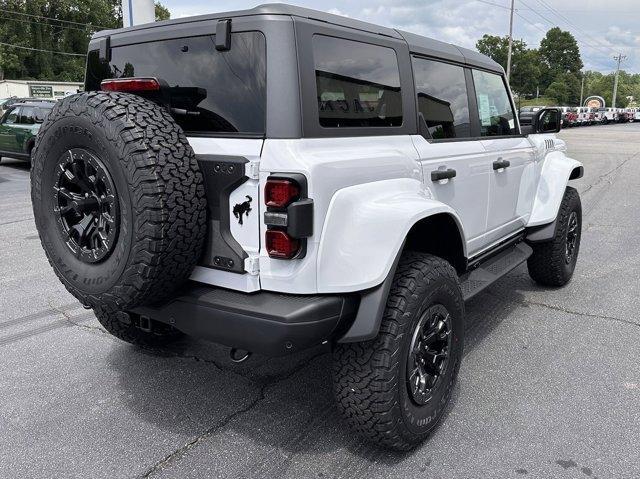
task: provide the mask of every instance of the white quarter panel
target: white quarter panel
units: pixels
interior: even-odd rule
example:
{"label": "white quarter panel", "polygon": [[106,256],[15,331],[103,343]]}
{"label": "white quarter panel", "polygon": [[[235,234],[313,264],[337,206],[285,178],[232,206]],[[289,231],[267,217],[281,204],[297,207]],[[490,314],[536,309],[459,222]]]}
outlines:
{"label": "white quarter panel", "polygon": [[[527,137],[513,137],[481,140],[482,145],[490,155],[491,169],[489,187],[489,205],[487,217],[487,241],[493,242],[523,228],[526,224],[531,214],[537,181],[535,173],[535,149]],[[505,160],[510,162],[509,167],[498,170],[493,170],[493,161]]]}
{"label": "white quarter panel", "polygon": [[[280,139],[266,139],[260,165],[260,180],[262,185],[271,173],[301,173],[308,179],[308,195],[314,202],[313,236],[307,239],[307,251],[304,259],[294,260],[269,259],[263,245],[260,255],[260,275],[261,287],[267,290],[303,294],[313,294],[319,291],[317,275],[319,243],[324,225],[335,221],[342,224],[339,216],[348,212],[335,211],[336,218],[325,218],[332,198],[337,191],[354,185],[401,178],[410,178],[421,183],[422,178],[415,149],[409,136],[378,136],[370,137]],[[366,288],[359,276],[355,274],[345,277],[341,287],[343,291],[354,291]],[[339,255],[340,244],[326,244],[327,253],[332,249]],[[261,219],[261,238],[267,228]]]}
{"label": "white quarter panel", "polygon": [[407,234],[413,225],[421,219],[439,213],[451,214],[461,228],[459,219],[450,207],[430,197],[430,193],[418,179],[397,179],[372,182],[340,189],[331,201],[322,234],[318,256],[318,293],[357,291],[376,286],[383,282],[389,272]]}
{"label": "white quarter panel", "polygon": [[[421,136],[417,135],[412,137],[419,155],[423,171],[425,184],[433,193],[434,199],[450,206],[459,216],[465,228],[468,253],[471,255],[488,244],[485,238],[489,195],[489,182],[491,170],[490,154],[486,152],[480,141],[429,142]],[[431,182],[431,172],[435,170],[451,168],[456,170],[456,177],[451,180],[438,182]]]}
{"label": "white quarter panel", "polygon": [[[234,190],[229,197],[229,217],[230,232],[233,237],[249,256],[249,259],[258,257],[260,246],[260,226],[261,206],[259,180],[250,178]],[[245,166],[249,175],[250,163],[259,161],[263,143],[263,139],[202,138],[189,136],[188,140],[195,153],[199,155],[216,155],[245,157],[249,162]],[[191,278],[193,280],[222,287],[248,292],[260,290],[259,274],[241,274],[199,266],[195,270]],[[240,205],[235,212],[244,211],[242,218],[242,224],[240,224],[240,214],[234,215],[234,209],[235,205]],[[243,202],[248,202],[248,215],[246,206],[242,206]]]}
{"label": "white quarter panel", "polygon": [[571,173],[576,168],[582,166],[581,163],[566,156],[563,151],[552,151],[547,153],[543,161],[537,187],[532,213],[527,224],[528,227],[547,224],[555,220]]}

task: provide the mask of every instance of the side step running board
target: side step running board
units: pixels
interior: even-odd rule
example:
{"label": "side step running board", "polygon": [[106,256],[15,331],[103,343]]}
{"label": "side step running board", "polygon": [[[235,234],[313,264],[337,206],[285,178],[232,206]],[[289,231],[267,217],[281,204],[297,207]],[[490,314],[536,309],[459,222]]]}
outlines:
{"label": "side step running board", "polygon": [[468,300],[489,286],[527,260],[533,251],[530,246],[522,242],[492,257],[485,262],[481,263],[477,268],[467,275],[461,278],[461,287],[464,300]]}

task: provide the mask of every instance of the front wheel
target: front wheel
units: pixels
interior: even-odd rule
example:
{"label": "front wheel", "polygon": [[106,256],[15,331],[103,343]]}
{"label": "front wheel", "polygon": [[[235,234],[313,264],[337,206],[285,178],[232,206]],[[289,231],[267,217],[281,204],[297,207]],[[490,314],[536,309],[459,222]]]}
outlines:
{"label": "front wheel", "polygon": [[528,270],[532,279],[541,285],[558,287],[563,286],[571,280],[576,264],[580,246],[581,237],[582,215],[581,203],[578,191],[571,187],[567,187],[558,213],[554,237],[550,241],[541,243],[532,243],[533,253],[528,260]]}
{"label": "front wheel", "polygon": [[416,446],[428,436],[442,417],[453,390],[462,358],[464,326],[464,305],[457,275],[452,266],[442,259],[424,253],[410,252],[403,255],[395,275],[378,336],[367,342],[335,345],[333,353],[334,391],[341,414],[352,427],[364,437],[382,446],[398,450],[408,450]]}

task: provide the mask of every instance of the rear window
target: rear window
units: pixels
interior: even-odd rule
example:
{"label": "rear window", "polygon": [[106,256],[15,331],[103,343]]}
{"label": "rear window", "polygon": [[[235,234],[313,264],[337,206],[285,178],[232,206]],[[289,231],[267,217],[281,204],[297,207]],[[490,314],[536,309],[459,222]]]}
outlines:
{"label": "rear window", "polygon": [[463,67],[425,59],[413,58],[413,66],[418,105],[418,110],[422,115],[433,139],[445,139],[470,137],[470,120],[466,82]]}
{"label": "rear window", "polygon": [[313,47],[319,116],[319,122],[322,127],[387,127],[400,126],[402,122],[402,103],[398,62],[394,50],[386,47],[320,35],[313,37]]}
{"label": "rear window", "polygon": [[211,35],[161,41],[111,48],[111,63],[100,62],[98,51],[90,51],[87,66],[86,91],[99,90],[101,80],[109,78],[154,77],[166,84],[173,116],[186,133],[204,134],[229,133],[265,134],[266,96],[266,44],[264,36],[258,32],[240,32],[231,35],[231,48],[226,51],[215,50],[215,35]]}

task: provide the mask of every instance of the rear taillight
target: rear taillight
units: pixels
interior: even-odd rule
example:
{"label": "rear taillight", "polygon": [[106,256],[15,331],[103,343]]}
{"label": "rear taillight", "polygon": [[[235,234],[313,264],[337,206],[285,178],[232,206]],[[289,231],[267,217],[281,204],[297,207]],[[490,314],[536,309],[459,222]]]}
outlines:
{"label": "rear taillight", "polygon": [[119,79],[109,79],[101,81],[101,88],[103,91],[124,92],[130,92],[132,93],[139,92],[160,91],[160,84],[156,78],[121,78]]}
{"label": "rear taillight", "polygon": [[285,231],[274,229],[266,230],[265,241],[266,239],[266,248],[270,257],[282,259],[290,259],[297,255],[300,248],[300,240],[290,237]]}
{"label": "rear taillight", "polygon": [[304,175],[296,173],[287,173],[268,177],[264,189],[264,199],[266,207],[264,214],[264,221],[267,228],[265,235],[265,245],[268,255],[273,258],[282,259],[299,259],[304,257],[306,253],[306,238],[313,236],[313,200],[307,197],[307,182]]}
{"label": "rear taillight", "polygon": [[290,179],[275,179],[271,178],[267,180],[265,187],[265,203],[267,207],[278,208],[284,208],[300,197],[300,186],[294,181]]}

